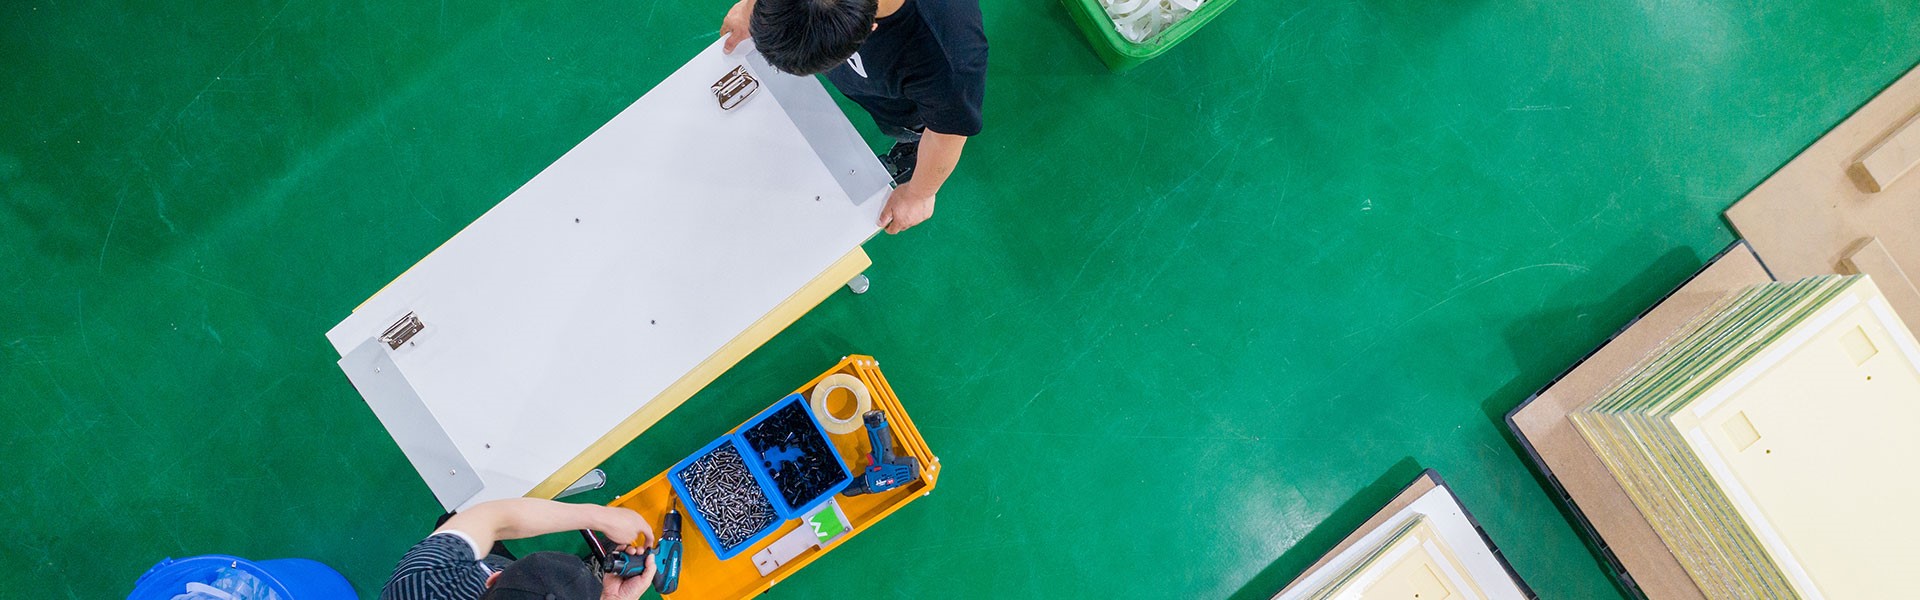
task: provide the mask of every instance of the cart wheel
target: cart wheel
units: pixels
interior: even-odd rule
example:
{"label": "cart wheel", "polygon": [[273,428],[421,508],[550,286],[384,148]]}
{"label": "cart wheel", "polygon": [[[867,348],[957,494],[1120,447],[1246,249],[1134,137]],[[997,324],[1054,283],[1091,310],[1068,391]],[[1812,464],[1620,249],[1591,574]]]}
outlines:
{"label": "cart wheel", "polygon": [[847,284],[848,289],[854,294],[864,294],[870,289],[870,279],[863,273],[852,278]]}

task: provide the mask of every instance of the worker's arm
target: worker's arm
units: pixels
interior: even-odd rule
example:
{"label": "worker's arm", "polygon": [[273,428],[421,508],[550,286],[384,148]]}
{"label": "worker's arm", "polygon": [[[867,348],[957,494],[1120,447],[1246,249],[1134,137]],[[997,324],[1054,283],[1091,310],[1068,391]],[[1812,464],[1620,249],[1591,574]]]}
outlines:
{"label": "worker's arm", "polygon": [[730,54],[740,42],[750,38],[750,22],[755,0],[739,0],[728,12],[724,18],[721,32],[724,37],[723,52]]}
{"label": "worker's arm", "polygon": [[936,194],[953,172],[959,161],[968,138],[964,136],[939,133],[929,129],[925,131],[920,142],[912,180],[894,189],[881,213],[878,225],[885,228],[889,234],[897,234],[926,220],[933,215]]}
{"label": "worker's arm", "polygon": [[481,503],[456,514],[445,522],[436,532],[457,531],[470,537],[473,543],[483,551],[497,541],[526,538],[552,533],[584,529],[599,531],[616,544],[650,545],[654,532],[643,517],[631,510],[598,505],[572,504],[532,498],[512,498]]}

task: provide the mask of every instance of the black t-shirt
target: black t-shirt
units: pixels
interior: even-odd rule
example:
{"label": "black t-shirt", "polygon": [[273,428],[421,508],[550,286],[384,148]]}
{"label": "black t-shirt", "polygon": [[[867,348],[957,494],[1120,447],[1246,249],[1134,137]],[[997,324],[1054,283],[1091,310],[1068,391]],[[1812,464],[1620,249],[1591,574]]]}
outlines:
{"label": "black t-shirt", "polygon": [[879,124],[910,128],[924,127],[936,132],[964,136],[978,135],[983,126],[981,111],[988,51],[978,0],[908,0],[894,13],[878,20],[878,27],[848,61],[827,73],[828,79],[844,94],[870,112]]}

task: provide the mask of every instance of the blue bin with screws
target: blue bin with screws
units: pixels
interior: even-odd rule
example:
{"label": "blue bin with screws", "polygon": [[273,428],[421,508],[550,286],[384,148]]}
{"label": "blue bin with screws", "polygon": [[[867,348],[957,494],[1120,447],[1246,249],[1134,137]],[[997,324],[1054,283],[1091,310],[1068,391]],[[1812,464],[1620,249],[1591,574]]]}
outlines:
{"label": "blue bin with screws", "polygon": [[780,515],[767,490],[773,487],[772,480],[752,456],[744,440],[731,433],[716,440],[673,467],[667,478],[697,528],[706,536],[719,559],[724,560],[737,554],[774,531],[785,518]]}
{"label": "blue bin with screws", "polygon": [[774,503],[784,519],[800,517],[842,491],[851,483],[853,477],[803,395],[793,393],[744,424],[736,434],[746,441],[748,447],[760,460],[763,471],[771,477]]}
{"label": "blue bin with screws", "polygon": [[720,560],[731,558],[772,533],[781,522],[804,515],[850,485],[851,474],[802,396],[796,394],[782,399],[735,431],[713,441],[669,470],[668,481],[698,529],[704,534]]}

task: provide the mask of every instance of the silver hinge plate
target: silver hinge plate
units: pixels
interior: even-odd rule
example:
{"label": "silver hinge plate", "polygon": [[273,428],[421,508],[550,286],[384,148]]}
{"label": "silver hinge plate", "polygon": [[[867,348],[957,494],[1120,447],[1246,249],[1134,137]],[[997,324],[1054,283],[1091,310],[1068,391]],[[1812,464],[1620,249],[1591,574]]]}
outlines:
{"label": "silver hinge plate", "polygon": [[397,349],[404,345],[425,328],[425,324],[419,319],[415,313],[409,312],[385,330],[379,339],[391,349]]}
{"label": "silver hinge plate", "polygon": [[731,110],[737,107],[755,93],[760,87],[760,83],[742,66],[737,66],[710,87],[722,110]]}

